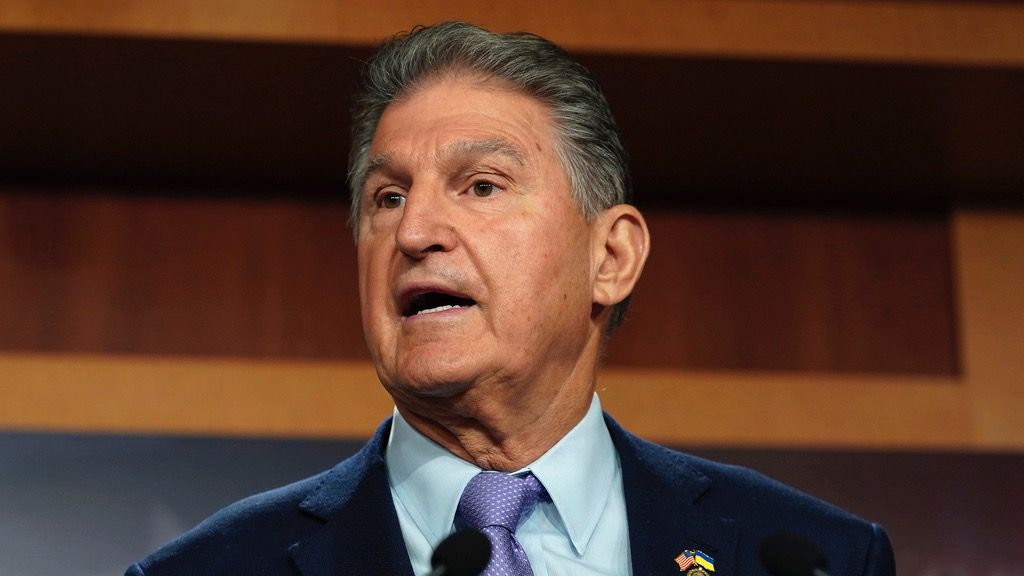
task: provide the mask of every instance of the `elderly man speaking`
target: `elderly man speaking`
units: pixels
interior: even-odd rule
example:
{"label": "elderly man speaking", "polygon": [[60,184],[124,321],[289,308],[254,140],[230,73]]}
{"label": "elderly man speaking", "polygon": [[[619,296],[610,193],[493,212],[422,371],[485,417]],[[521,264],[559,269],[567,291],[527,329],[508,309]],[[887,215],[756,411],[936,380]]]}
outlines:
{"label": "elderly man speaking", "polygon": [[530,34],[495,34],[464,23],[445,23],[393,38],[365,66],[354,113],[349,171],[363,329],[379,377],[397,409],[360,452],[320,475],[233,504],[128,570],[128,575],[423,575],[431,572],[431,551],[451,533],[464,527],[481,531],[492,546],[484,575],[649,575],[730,576],[766,574],[758,554],[765,537],[784,530],[819,544],[835,575],[892,575],[892,551],[883,529],[748,470],[710,462],[650,444],[626,432],[602,411],[594,386],[602,348],[623,314],[650,247],[644,217],[631,205],[626,156],[605,98],[587,71],[552,43]]}

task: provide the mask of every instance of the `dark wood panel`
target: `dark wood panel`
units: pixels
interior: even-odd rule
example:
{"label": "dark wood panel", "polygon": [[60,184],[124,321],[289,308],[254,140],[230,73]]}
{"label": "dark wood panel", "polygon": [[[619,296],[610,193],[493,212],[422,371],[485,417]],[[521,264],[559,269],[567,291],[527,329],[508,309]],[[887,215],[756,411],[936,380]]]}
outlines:
{"label": "dark wood panel", "polygon": [[[1023,205],[1024,196],[1024,94],[1024,69],[794,61],[789,62],[580,53],[604,86],[632,156],[639,203],[644,206],[785,204],[904,205],[967,203]],[[0,32],[0,181],[193,187],[230,186],[252,195],[296,189],[331,197],[343,189],[348,141],[348,98],[368,47],[331,45],[70,36]]]}
{"label": "dark wood panel", "polygon": [[343,189],[348,139],[348,98],[361,63],[370,50],[312,45],[0,34],[0,160],[0,178],[52,182],[154,185],[159,188],[197,186],[300,187],[328,195]]}
{"label": "dark wood panel", "polygon": [[956,331],[947,217],[940,215],[889,216],[878,214],[845,215],[805,213],[773,214],[767,213],[657,212],[648,214],[654,248],[637,290],[629,318],[609,350],[608,364],[679,366],[694,368],[782,369],[842,371],[885,371],[948,374],[957,373]]}
{"label": "dark wood panel", "polygon": [[[0,194],[0,350],[220,355],[367,359],[360,326],[353,246],[342,202],[262,201],[191,197],[16,194]],[[652,367],[874,371],[951,374],[958,371],[947,221],[944,216],[915,216],[670,212],[650,213],[654,246],[651,259],[637,292],[629,319],[614,339],[608,355],[608,364]]]}

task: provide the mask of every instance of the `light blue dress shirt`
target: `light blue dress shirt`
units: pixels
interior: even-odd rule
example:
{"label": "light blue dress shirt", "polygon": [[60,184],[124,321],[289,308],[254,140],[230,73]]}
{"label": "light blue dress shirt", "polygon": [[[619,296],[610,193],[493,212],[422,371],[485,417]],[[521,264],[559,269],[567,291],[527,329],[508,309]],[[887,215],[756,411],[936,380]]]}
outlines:
{"label": "light blue dress shirt", "polygon": [[[627,519],[620,464],[596,394],[585,417],[551,449],[519,472],[531,471],[547,490],[551,500],[540,501],[515,534],[529,557],[535,576],[604,575],[631,576]],[[458,502],[466,485],[481,469],[449,452],[411,427],[396,409],[386,454],[390,485],[400,525],[416,576],[429,574],[432,550],[452,531]]]}

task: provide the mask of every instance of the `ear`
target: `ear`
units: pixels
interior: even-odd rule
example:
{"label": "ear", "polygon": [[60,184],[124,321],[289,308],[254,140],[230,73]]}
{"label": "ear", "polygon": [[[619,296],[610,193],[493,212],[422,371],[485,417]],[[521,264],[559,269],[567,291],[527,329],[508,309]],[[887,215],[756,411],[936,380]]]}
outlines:
{"label": "ear", "polygon": [[592,298],[594,304],[611,307],[625,299],[632,291],[641,273],[649,252],[650,240],[649,233],[645,220],[635,207],[625,204],[620,204],[605,210],[599,215],[594,223],[594,277]]}

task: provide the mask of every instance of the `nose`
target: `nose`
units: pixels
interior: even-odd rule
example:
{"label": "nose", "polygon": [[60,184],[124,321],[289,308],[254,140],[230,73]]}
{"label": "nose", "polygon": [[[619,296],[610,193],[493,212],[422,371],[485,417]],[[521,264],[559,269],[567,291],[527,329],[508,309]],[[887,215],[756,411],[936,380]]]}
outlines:
{"label": "nose", "polygon": [[396,231],[396,241],[399,249],[410,258],[421,259],[433,252],[448,252],[456,246],[456,237],[452,215],[442,192],[431,191],[424,188],[417,189],[413,188],[407,195],[403,209],[402,216]]}

